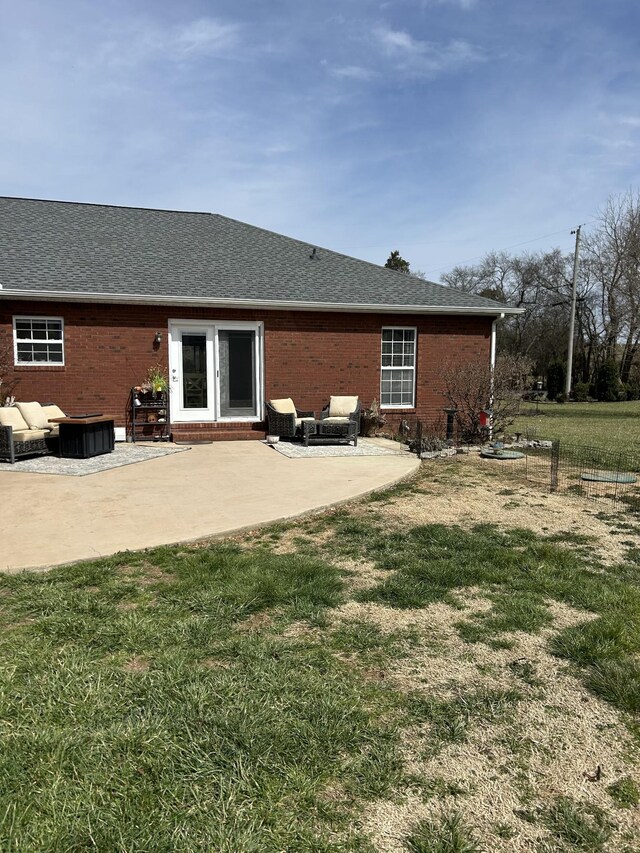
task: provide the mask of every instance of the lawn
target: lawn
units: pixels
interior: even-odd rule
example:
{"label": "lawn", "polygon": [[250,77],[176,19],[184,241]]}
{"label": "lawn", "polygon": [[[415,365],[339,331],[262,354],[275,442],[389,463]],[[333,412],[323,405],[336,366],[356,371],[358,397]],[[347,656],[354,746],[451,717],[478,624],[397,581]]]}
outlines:
{"label": "lawn", "polygon": [[10,851],[308,851],[448,853],[585,850],[630,853],[639,849],[640,592],[640,525],[583,503],[508,483],[495,465],[426,462],[415,480],[335,511],[224,541],[154,550],[19,576],[0,576],[0,849]]}
{"label": "lawn", "polygon": [[606,450],[623,451],[640,456],[640,401],[619,403],[541,403],[537,415],[536,408],[526,404],[512,431],[528,432],[542,439],[558,439],[563,443],[601,448]]}

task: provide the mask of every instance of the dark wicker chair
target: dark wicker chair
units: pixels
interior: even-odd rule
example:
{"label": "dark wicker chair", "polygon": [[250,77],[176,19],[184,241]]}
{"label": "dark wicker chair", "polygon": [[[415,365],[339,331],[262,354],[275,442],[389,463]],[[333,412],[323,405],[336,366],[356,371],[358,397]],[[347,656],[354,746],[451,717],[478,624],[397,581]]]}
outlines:
{"label": "dark wicker chair", "polygon": [[357,444],[357,437],[360,431],[361,406],[358,399],[355,410],[350,413],[339,420],[333,420],[330,414],[330,404],[323,408],[320,415],[320,420],[328,422],[320,426],[319,433],[326,436],[332,435],[338,438],[342,436],[347,440],[353,439],[355,447]]}
{"label": "dark wicker chair", "polygon": [[[357,434],[361,433],[360,432],[361,406],[360,401],[358,401],[356,409],[348,415],[349,420],[356,421],[357,425]],[[320,415],[320,419],[325,419],[329,417],[330,405],[325,406]]]}
{"label": "dark wicker chair", "polygon": [[292,413],[285,414],[278,412],[268,402],[265,403],[267,418],[268,434],[288,438],[293,438],[300,437],[301,433],[300,426],[296,425],[296,418],[315,418],[315,412],[311,411],[297,411],[297,416]]}

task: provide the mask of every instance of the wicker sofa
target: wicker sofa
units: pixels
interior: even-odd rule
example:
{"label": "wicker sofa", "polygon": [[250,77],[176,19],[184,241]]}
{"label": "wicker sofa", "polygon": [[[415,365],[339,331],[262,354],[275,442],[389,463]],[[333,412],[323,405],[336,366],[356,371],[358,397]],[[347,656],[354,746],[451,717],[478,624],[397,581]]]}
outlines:
{"label": "wicker sofa", "polygon": [[304,420],[315,420],[315,411],[298,411],[291,398],[269,400],[266,404],[268,434],[288,438],[296,438],[301,436],[301,425]]}
{"label": "wicker sofa", "polygon": [[50,422],[50,418],[66,417],[58,406],[51,404],[42,405],[38,402],[19,403],[9,407],[0,407],[0,460],[14,464],[16,460],[27,456],[49,454],[56,451],[59,429],[58,425]]}

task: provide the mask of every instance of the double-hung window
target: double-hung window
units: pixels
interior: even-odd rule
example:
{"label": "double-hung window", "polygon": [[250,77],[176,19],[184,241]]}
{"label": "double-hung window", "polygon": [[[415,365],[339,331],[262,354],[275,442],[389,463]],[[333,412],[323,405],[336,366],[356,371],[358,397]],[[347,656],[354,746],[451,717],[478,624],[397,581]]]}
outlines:
{"label": "double-hung window", "polygon": [[415,402],[416,329],[403,327],[384,327],[382,331],[381,378],[381,406],[385,408],[414,408]]}
{"label": "double-hung window", "polygon": [[51,317],[35,317],[17,316],[13,318],[14,334],[14,356],[16,365],[64,365],[63,319]]}

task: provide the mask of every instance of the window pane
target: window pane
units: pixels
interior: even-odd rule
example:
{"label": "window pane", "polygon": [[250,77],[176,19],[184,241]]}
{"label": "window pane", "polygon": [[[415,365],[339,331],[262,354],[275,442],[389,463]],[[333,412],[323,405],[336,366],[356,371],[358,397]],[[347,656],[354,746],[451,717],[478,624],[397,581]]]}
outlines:
{"label": "window pane", "polygon": [[31,325],[29,321],[19,320],[21,321],[16,321],[16,335],[18,339],[31,339]]}
{"label": "window pane", "polygon": [[32,353],[32,349],[30,344],[18,344],[17,353],[18,351],[18,361],[23,362],[30,362],[33,360]]}
{"label": "window pane", "polygon": [[48,336],[49,340],[62,340],[62,324],[58,321],[48,321],[47,326],[48,332]]}
{"label": "window pane", "polygon": [[57,363],[62,363],[63,359],[63,355],[62,344],[50,344],[48,348],[49,354],[49,361]]}

